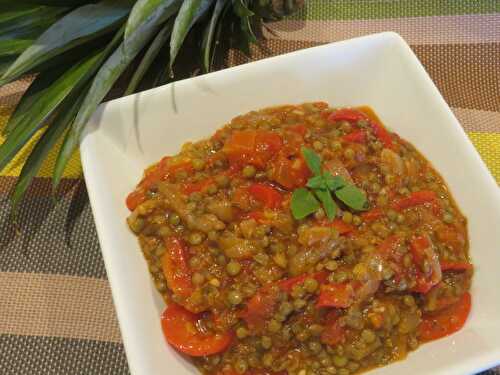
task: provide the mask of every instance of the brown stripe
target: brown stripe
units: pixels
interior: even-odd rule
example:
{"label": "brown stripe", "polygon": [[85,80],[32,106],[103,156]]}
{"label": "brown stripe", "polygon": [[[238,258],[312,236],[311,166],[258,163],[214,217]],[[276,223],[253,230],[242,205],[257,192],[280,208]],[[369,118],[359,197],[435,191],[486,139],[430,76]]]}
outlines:
{"label": "brown stripe", "polygon": [[458,108],[452,108],[455,115],[463,127],[465,131],[470,132],[479,132],[496,133],[500,133],[500,112],[485,111],[479,110],[468,109]]}
{"label": "brown stripe", "polygon": [[4,335],[0,335],[0,374],[5,375],[128,375],[129,371],[123,346],[117,343],[51,337]]}
{"label": "brown stripe", "polygon": [[98,279],[57,275],[3,272],[0,275],[0,300],[2,304],[0,311],[0,334],[63,337],[120,343],[121,339],[110,291],[107,281]]}
{"label": "brown stripe", "polygon": [[[484,43],[486,44],[452,45],[416,45],[412,47],[447,101],[450,106],[490,111],[500,111],[500,69],[498,64],[500,56],[500,43]],[[253,60],[260,59],[322,44],[306,41],[268,40],[263,42],[261,47],[253,49],[254,53]],[[230,63],[237,64],[248,61],[241,53],[237,52],[230,55]]]}

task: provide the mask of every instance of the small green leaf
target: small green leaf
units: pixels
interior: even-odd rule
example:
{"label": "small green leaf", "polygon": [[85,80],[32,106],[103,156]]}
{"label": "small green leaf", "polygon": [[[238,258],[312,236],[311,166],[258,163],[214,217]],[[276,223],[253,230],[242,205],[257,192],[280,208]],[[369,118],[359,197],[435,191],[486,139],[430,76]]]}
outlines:
{"label": "small green leaf", "polygon": [[332,192],[341,188],[349,184],[343,177],[339,176],[332,176],[330,172],[326,172],[322,175],[328,188]]}
{"label": "small green leaf", "polygon": [[302,146],[301,150],[307,164],[309,168],[313,173],[315,175],[320,175],[321,173],[321,159],[319,155],[318,155],[312,150],[308,148]]}
{"label": "small green leaf", "polygon": [[250,17],[254,15],[254,13],[247,7],[246,3],[243,2],[243,0],[232,0],[234,12],[237,16],[241,18],[246,17]]}
{"label": "small green leaf", "polygon": [[321,202],[322,204],[326,214],[329,220],[333,220],[335,217],[337,210],[337,206],[335,202],[333,200],[330,191],[329,191],[325,189],[318,189],[314,191],[314,192]]}
{"label": "small green leaf", "polygon": [[312,189],[327,189],[326,181],[325,181],[324,177],[320,175],[317,175],[309,179],[306,186]]}
{"label": "small green leaf", "polygon": [[359,211],[368,209],[368,202],[365,193],[360,189],[353,185],[349,184],[339,189],[335,193],[338,199],[339,199],[349,207]]}
{"label": "small green leaf", "polygon": [[318,201],[310,191],[304,188],[299,188],[293,191],[291,202],[291,210],[293,215],[295,219],[301,219],[317,211],[321,207]]}

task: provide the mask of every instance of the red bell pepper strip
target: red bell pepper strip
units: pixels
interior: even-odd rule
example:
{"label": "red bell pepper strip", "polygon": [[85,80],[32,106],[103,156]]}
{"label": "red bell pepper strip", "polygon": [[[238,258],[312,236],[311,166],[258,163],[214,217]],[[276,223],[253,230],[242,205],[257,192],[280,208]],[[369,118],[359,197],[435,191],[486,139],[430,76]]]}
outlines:
{"label": "red bell pepper strip", "polygon": [[471,263],[465,262],[456,262],[444,261],[440,261],[441,269],[443,271],[464,271],[473,269],[473,265]]}
{"label": "red bell pepper strip", "polygon": [[435,313],[424,316],[422,321],[419,326],[418,330],[419,338],[424,341],[429,341],[438,339],[449,335],[460,330],[464,325],[470,312],[471,306],[471,293],[465,292],[457,303]]}
{"label": "red bell pepper strip", "polygon": [[213,355],[224,351],[228,348],[232,341],[233,335],[230,331],[220,334],[208,334],[198,331],[196,327],[199,319],[199,315],[193,313],[174,303],[169,303],[161,318],[162,324],[162,329],[167,342],[182,353],[195,357]]}
{"label": "red bell pepper strip", "polygon": [[188,263],[188,249],[181,239],[172,236],[165,238],[164,242],[165,242],[166,251],[162,258],[162,267],[169,289],[175,294],[183,298],[188,298],[193,293],[194,289],[191,280],[191,272]]}
{"label": "red bell pepper strip", "polygon": [[280,208],[283,200],[283,195],[276,189],[271,186],[259,183],[255,183],[249,186],[248,190],[250,194],[254,199],[263,204],[264,207],[272,209]]}
{"label": "red bell pepper strip", "polygon": [[333,123],[334,122],[341,121],[356,122],[359,120],[366,120],[369,118],[364,113],[353,109],[343,108],[345,109],[340,109],[332,113],[328,116],[328,121]]}
{"label": "red bell pepper strip", "polygon": [[433,191],[429,191],[424,190],[420,191],[414,192],[407,197],[400,199],[393,204],[392,208],[398,211],[417,206],[429,203],[434,203],[438,201],[437,194]]}
{"label": "red bell pepper strip", "polygon": [[347,142],[360,143],[365,143],[366,141],[366,135],[364,131],[362,130],[358,130],[345,135],[341,137],[341,141]]}
{"label": "red bell pepper strip", "polygon": [[392,148],[393,144],[391,136],[387,129],[380,124],[376,122],[372,121],[370,121],[370,125],[376,137],[381,141],[385,148]]}
{"label": "red bell pepper strip", "polygon": [[344,222],[343,220],[339,219],[335,219],[332,221],[325,219],[326,220],[322,220],[317,223],[321,226],[323,226],[330,227],[336,229],[339,234],[347,234],[353,232],[355,229],[355,227],[351,225]]}
{"label": "red bell pepper strip", "polygon": [[380,209],[379,208],[375,208],[371,210],[363,213],[362,212],[361,217],[364,221],[369,222],[374,221],[384,216],[384,212]]}

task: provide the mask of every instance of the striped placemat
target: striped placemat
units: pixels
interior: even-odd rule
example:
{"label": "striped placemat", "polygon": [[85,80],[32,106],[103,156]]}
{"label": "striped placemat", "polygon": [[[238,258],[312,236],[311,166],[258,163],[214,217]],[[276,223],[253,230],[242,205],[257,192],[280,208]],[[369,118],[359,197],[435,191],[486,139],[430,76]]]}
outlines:
{"label": "striped placemat", "polygon": [[[65,176],[61,198],[53,200],[50,187],[51,160],[45,164],[21,208],[19,229],[11,225],[7,198],[22,165],[22,157],[14,161],[0,174],[0,375],[63,374],[128,374],[128,369],[94,226],[78,155],[75,155]],[[498,182],[500,182],[500,0],[494,0],[357,0],[306,0],[306,7],[290,19],[269,25],[268,39],[255,51],[254,58],[258,59],[320,44],[382,31],[396,31],[406,39],[425,66]],[[14,82],[0,90],[0,127],[4,124],[20,95],[29,84],[29,80]],[[247,61],[236,53],[230,60],[231,65]],[[500,374],[500,370],[489,370],[490,374]]]}

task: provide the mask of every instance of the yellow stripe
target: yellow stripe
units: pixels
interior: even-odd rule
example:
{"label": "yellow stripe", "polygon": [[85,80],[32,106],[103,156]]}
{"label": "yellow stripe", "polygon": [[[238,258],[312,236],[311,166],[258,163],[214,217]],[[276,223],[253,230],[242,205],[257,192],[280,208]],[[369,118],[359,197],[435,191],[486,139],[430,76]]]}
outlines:
{"label": "yellow stripe", "polygon": [[494,177],[500,185],[500,133],[469,132],[467,134],[478,151]]}
{"label": "yellow stripe", "polygon": [[[12,161],[7,166],[0,174],[0,176],[19,176],[25,160],[42,134],[42,131],[39,131]],[[38,174],[39,177],[52,177],[53,166],[62,141],[62,139],[53,150],[49,153],[48,157],[44,162]],[[82,168],[81,165],[79,152],[76,152],[70,160],[63,176],[65,178],[77,178],[81,177]],[[4,126],[8,119],[9,115],[2,114],[0,117],[0,129]],[[6,138],[0,135],[0,145]]]}

